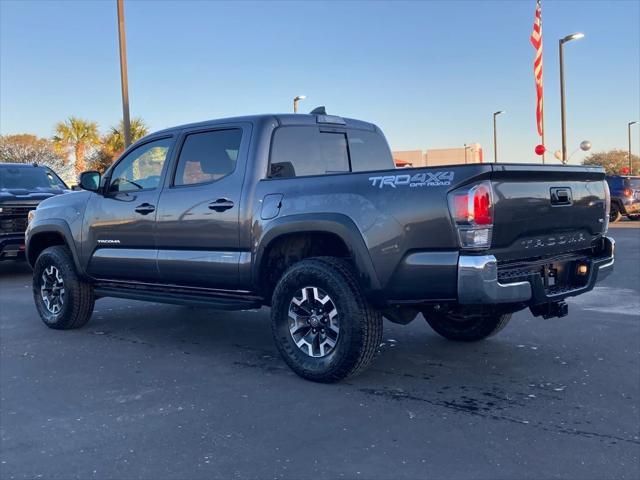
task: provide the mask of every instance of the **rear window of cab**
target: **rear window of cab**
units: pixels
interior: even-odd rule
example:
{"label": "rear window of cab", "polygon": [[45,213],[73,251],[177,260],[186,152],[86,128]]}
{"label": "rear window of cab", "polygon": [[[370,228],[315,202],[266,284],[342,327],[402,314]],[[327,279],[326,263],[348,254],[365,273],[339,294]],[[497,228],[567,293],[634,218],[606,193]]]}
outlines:
{"label": "rear window of cab", "polygon": [[624,182],[625,187],[630,188],[634,190],[640,190],[640,178],[626,178]]}
{"label": "rear window of cab", "polygon": [[274,134],[270,157],[269,178],[286,178],[381,170],[394,168],[392,155],[385,139],[380,133],[371,131],[352,129],[341,130],[312,126],[289,126],[278,128]]}

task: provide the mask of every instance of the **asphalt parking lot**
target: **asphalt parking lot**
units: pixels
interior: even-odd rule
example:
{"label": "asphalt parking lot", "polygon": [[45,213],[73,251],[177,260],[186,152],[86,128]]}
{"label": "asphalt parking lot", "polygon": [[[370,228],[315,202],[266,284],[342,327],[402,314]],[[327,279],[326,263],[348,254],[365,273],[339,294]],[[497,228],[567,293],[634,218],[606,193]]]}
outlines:
{"label": "asphalt parking lot", "polygon": [[272,342],[267,311],[230,313],[111,299],[98,300],[92,322],[82,330],[62,332],[47,329],[39,320],[31,296],[29,267],[15,262],[0,263],[0,478],[27,478],[314,478],[511,478],[640,479],[640,228],[627,223],[610,229],[617,244],[616,272],[590,293],[570,301],[569,317],[544,321],[521,311],[500,335],[478,344],[453,344],[435,335],[421,317],[406,328],[386,323],[380,357],[364,375],[336,385],[315,384],[297,378],[280,359]]}

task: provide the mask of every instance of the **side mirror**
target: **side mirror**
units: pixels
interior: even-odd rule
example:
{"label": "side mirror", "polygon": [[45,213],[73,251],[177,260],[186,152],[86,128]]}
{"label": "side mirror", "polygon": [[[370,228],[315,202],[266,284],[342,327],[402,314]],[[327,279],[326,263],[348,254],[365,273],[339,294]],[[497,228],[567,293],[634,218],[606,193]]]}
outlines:
{"label": "side mirror", "polygon": [[79,184],[82,189],[95,192],[99,190],[101,176],[98,171],[88,171],[80,173],[80,180]]}

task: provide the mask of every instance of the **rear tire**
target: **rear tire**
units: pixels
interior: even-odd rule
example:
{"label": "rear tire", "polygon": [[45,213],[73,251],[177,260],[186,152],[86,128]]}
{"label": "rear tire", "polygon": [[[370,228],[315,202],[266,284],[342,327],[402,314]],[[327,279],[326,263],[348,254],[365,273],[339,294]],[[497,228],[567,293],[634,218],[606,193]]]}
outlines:
{"label": "rear tire", "polygon": [[498,333],[507,325],[511,318],[511,314],[489,314],[471,317],[453,313],[429,311],[424,313],[425,318],[434,331],[447,339],[455,341],[472,342],[482,340]]}
{"label": "rear tire", "polygon": [[619,209],[616,204],[612,204],[610,213],[609,218],[609,222],[611,223],[615,223],[619,221],[622,217],[622,215]]}
{"label": "rear tire", "polygon": [[276,345],[283,359],[294,372],[305,379],[326,383],[336,382],[364,370],[374,359],[382,337],[382,314],[370,305],[364,295],[351,266],[343,260],[330,257],[315,257],[298,262],[287,270],[278,283],[273,294],[271,311],[272,331]]}
{"label": "rear tire", "polygon": [[634,221],[639,221],[640,219],[640,215],[629,215],[628,218],[629,220]]}
{"label": "rear tire", "polygon": [[62,330],[79,328],[85,325],[90,319],[94,306],[94,300],[93,289],[91,285],[80,280],[77,274],[71,254],[65,246],[54,246],[46,249],[40,254],[34,266],[33,283],[33,294],[36,307],[42,320],[49,328]]}

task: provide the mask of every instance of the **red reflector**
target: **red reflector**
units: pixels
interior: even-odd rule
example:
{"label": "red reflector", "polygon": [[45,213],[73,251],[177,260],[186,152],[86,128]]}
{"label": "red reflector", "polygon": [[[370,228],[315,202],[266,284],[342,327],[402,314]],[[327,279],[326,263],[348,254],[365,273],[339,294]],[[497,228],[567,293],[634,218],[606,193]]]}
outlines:
{"label": "red reflector", "polygon": [[629,188],[625,188],[623,192],[623,195],[629,197],[631,197],[633,193],[631,189]]}
{"label": "red reflector", "polygon": [[474,204],[474,220],[477,225],[485,225],[492,224],[491,199],[491,195],[489,189],[484,185],[479,185],[474,192],[473,206]]}

